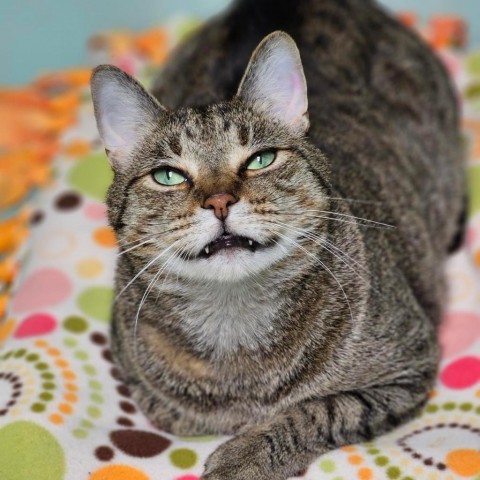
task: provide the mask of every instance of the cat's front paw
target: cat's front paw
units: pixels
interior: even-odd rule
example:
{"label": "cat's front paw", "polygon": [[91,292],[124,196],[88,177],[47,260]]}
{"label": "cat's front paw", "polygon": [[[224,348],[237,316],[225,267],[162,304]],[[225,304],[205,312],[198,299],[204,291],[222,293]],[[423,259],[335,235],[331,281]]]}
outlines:
{"label": "cat's front paw", "polygon": [[261,434],[252,432],[242,434],[230,440],[223,444],[208,457],[205,466],[205,470],[200,480],[286,480],[286,477],[282,475],[276,475],[272,470],[268,451],[265,447],[265,437]]}

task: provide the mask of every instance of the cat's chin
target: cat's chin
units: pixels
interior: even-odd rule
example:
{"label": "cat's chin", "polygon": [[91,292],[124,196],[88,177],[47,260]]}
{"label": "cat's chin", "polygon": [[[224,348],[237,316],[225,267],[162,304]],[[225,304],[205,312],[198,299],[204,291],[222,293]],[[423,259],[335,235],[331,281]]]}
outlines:
{"label": "cat's chin", "polygon": [[246,248],[228,248],[219,250],[215,254],[208,257],[201,256],[188,259],[177,258],[172,267],[172,272],[175,272],[182,277],[187,279],[224,282],[234,282],[251,277],[267,269],[277,262],[284,258],[288,253],[287,249],[283,245],[276,244],[271,246],[267,246],[253,251]]}

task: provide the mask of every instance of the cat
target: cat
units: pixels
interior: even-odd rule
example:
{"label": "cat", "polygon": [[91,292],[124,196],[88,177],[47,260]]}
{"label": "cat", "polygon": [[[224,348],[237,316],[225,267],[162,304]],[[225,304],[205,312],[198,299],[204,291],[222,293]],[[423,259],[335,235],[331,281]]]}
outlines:
{"label": "cat", "polygon": [[238,0],[224,13],[210,20],[174,52],[149,94],[135,79],[111,65],[96,67],[91,82],[96,121],[115,175],[107,196],[109,221],[120,243],[111,335],[114,357],[133,396],[147,416],[161,428],[179,435],[235,434],[208,457],[202,480],[282,480],[305,470],[317,456],[343,445],[370,440],[409,420],[423,409],[435,380],[439,356],[437,334],[446,292],[442,265],[456,233],[464,204],[465,179],[455,96],[442,64],[421,40],[369,0]]}

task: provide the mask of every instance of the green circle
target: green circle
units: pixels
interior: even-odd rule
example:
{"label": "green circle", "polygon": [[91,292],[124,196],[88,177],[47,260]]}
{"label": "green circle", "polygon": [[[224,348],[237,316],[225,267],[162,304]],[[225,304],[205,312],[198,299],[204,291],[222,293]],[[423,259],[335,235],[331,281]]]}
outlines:
{"label": "green circle", "polygon": [[398,467],[394,466],[392,466],[388,468],[386,473],[387,473],[388,478],[392,479],[396,479],[400,477],[401,473],[401,471]]}
{"label": "green circle", "polygon": [[110,322],[111,307],[113,299],[113,289],[109,287],[100,286],[98,287],[90,287],[81,292],[77,299],[77,303],[80,310],[85,314],[92,317],[97,320],[106,323]]}
{"label": "green circle", "polygon": [[403,476],[402,480],[414,480],[412,477],[408,476],[404,477]]}
{"label": "green circle", "polygon": [[42,378],[45,379],[50,380],[54,378],[54,374],[51,372],[43,372],[41,375]]}
{"label": "green circle", "polygon": [[437,405],[433,404],[430,404],[426,406],[425,411],[428,413],[433,413],[437,412],[439,407]]}
{"label": "green circle", "polygon": [[76,351],[75,353],[75,357],[80,360],[83,361],[87,360],[88,358],[88,353],[84,351]]}
{"label": "green circle", "polygon": [[98,419],[101,415],[101,411],[98,407],[94,406],[89,406],[87,409],[87,413],[91,418]]}
{"label": "green circle", "polygon": [[72,433],[76,438],[82,439],[87,437],[88,435],[88,431],[79,428],[73,430]]}
{"label": "green circle", "polygon": [[81,426],[85,428],[93,428],[94,426],[94,424],[88,420],[85,420],[85,419],[81,421]]}
{"label": "green circle", "polygon": [[18,350],[17,350],[14,355],[15,358],[19,358],[25,355],[27,351],[25,350],[27,349],[23,348]]}
{"label": "green circle", "polygon": [[319,466],[322,471],[326,473],[332,473],[335,469],[335,463],[331,460],[324,460],[320,462]]}
{"label": "green circle", "polygon": [[372,455],[376,455],[380,453],[380,450],[379,450],[375,448],[371,448],[367,450],[367,454],[368,453]]}
{"label": "green circle", "polygon": [[104,153],[95,153],[83,157],[78,160],[70,171],[68,177],[68,181],[71,186],[83,193],[101,201],[105,200],[107,190],[113,178],[112,170]]}
{"label": "green circle", "polygon": [[90,380],[89,383],[90,388],[96,390],[101,390],[102,388],[102,386],[100,382],[96,380]]}
{"label": "green circle", "polygon": [[91,376],[96,375],[96,370],[94,366],[89,364],[83,366],[83,370],[86,371],[84,372]]}
{"label": "green circle", "polygon": [[480,414],[480,406],[478,406],[477,408],[476,406],[475,412],[478,414]]}
{"label": "green circle", "polygon": [[192,467],[196,464],[197,460],[197,456],[196,452],[190,449],[186,448],[182,448],[180,449],[176,449],[170,452],[169,457],[172,463],[177,467],[183,469],[187,469]]}
{"label": "green circle", "polygon": [[68,338],[65,338],[63,343],[68,347],[73,347],[77,346],[78,343],[77,340],[71,337],[66,337]]}
{"label": "green circle", "polygon": [[43,370],[47,370],[49,367],[47,363],[43,362],[39,362],[35,364],[35,368],[38,370],[42,371]]}
{"label": "green circle", "polygon": [[51,401],[53,398],[53,394],[49,392],[42,392],[39,396],[40,399],[46,401]]}
{"label": "green circle", "polygon": [[9,424],[0,429],[0,469],[2,480],[23,480],[27,479],[44,480],[61,480],[65,478],[66,467],[64,450],[52,434],[42,427],[30,421],[19,421]]}
{"label": "green circle", "polygon": [[5,353],[2,358],[6,360],[6,359],[10,358],[13,354],[15,352],[11,351],[9,351]]}
{"label": "green circle", "polygon": [[33,403],[30,408],[33,412],[38,413],[45,411],[46,405],[42,403]]}
{"label": "green circle", "polygon": [[181,436],[175,437],[182,441],[187,442],[192,442],[196,443],[201,442],[207,442],[211,441],[216,440],[220,437],[219,436],[213,435],[206,435],[202,436],[197,436],[199,437],[193,436]]}
{"label": "green circle", "polygon": [[56,387],[55,383],[51,382],[44,382],[42,385],[43,389],[48,390],[52,390],[56,388]]}
{"label": "green circle", "polygon": [[389,463],[389,459],[387,457],[383,456],[380,456],[375,458],[375,463],[379,466],[384,466],[388,464]]}
{"label": "green circle", "polygon": [[77,316],[68,316],[63,322],[63,327],[70,332],[77,334],[85,332],[88,328],[88,322],[84,318]]}
{"label": "green circle", "polygon": [[102,404],[104,402],[104,398],[99,394],[95,392],[90,395],[90,398],[93,402]]}
{"label": "green circle", "polygon": [[443,409],[449,411],[454,410],[456,406],[456,403],[454,402],[447,402],[442,405],[442,407]]}
{"label": "green circle", "polygon": [[31,353],[27,355],[26,358],[27,361],[32,362],[36,361],[41,357],[37,354],[35,353]]}
{"label": "green circle", "polygon": [[459,409],[465,412],[467,412],[473,409],[473,405],[470,403],[466,402],[461,404],[460,403]]}

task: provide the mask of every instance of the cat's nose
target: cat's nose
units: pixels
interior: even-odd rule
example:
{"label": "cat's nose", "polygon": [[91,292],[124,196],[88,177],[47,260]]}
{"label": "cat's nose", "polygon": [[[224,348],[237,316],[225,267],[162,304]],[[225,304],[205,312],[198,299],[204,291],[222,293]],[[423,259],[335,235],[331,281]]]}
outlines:
{"label": "cat's nose", "polygon": [[233,195],[226,193],[221,193],[209,196],[204,202],[202,206],[206,209],[213,209],[216,217],[220,220],[225,220],[228,215],[228,209],[229,205],[236,204],[237,200]]}

